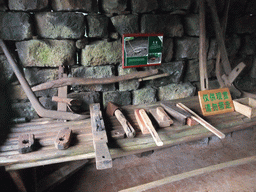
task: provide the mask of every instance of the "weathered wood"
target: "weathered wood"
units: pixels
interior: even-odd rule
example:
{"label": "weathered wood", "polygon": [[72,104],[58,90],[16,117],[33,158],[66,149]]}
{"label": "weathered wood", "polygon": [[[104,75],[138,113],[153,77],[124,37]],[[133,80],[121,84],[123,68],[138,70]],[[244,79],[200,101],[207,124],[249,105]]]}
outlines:
{"label": "weathered wood", "polygon": [[187,118],[192,117],[190,116],[192,115],[187,112],[175,106],[175,104],[166,103],[162,102],[161,105],[169,114],[177,120],[184,125],[187,123]]}
{"label": "weathered wood", "polygon": [[16,185],[19,191],[23,192],[27,192],[27,190],[20,175],[18,171],[9,171],[9,173],[13,181]]}
{"label": "weathered wood", "polygon": [[59,184],[72,175],[84,166],[88,161],[89,160],[85,160],[83,161],[79,161],[71,162],[65,165],[56,171],[42,179],[38,182],[37,186],[37,190],[38,192],[42,192],[53,188],[55,186]]}
{"label": "weathered wood", "polygon": [[19,153],[23,153],[22,154],[31,152],[32,150],[33,152],[34,142],[34,135],[32,134],[23,134],[19,136],[18,143],[18,149]]}
{"label": "weathered wood", "polygon": [[112,167],[112,159],[109,152],[107,144],[108,140],[107,136],[103,119],[102,113],[100,109],[100,104],[98,103],[94,103],[96,104],[91,104],[90,107],[91,124],[93,137],[93,143],[95,151],[96,167],[98,170],[110,168]]}
{"label": "weathered wood", "polygon": [[[58,90],[58,97],[65,98],[67,98],[67,94],[68,88],[67,86],[62,86],[64,87],[59,87]],[[59,66],[59,79],[66,78],[67,78],[67,73],[65,73],[65,71],[63,70],[65,70],[64,66]],[[58,102],[57,105],[57,110],[60,111],[67,111],[67,105],[66,103]]]}
{"label": "weathered wood", "polygon": [[225,46],[223,33],[220,25],[219,18],[218,16],[216,7],[215,2],[214,0],[206,0],[212,13],[212,16],[214,28],[218,45],[220,51],[222,63],[223,63],[223,67],[226,74],[226,75],[230,74],[231,70],[231,66],[229,62],[228,55]]}
{"label": "weathered wood", "polygon": [[56,149],[61,149],[59,150],[67,149],[69,146],[71,141],[72,135],[72,130],[67,127],[68,128],[64,128],[59,131],[57,136],[56,137],[55,141],[54,141]]}
{"label": "weathered wood", "polygon": [[[0,155],[0,165],[5,166],[6,170],[13,170],[22,169],[64,162],[86,159],[94,160],[95,156],[91,130],[91,120],[87,119],[78,121],[59,122],[55,120],[43,119],[33,120],[29,123],[17,124],[11,129],[11,135],[13,134],[1,148],[3,149]],[[147,110],[158,107],[160,106],[161,102],[156,102],[156,103],[137,105],[139,106],[122,106],[122,111],[133,126],[137,133],[135,138],[113,138],[114,140],[109,150],[112,158],[120,157],[158,149],[162,147],[157,146],[150,135],[143,135],[140,131],[138,123],[136,121],[134,114],[134,109],[142,107]],[[174,123],[170,126],[159,130],[157,132],[159,136],[164,143],[164,147],[169,147],[188,142],[196,141],[215,135],[200,125],[195,125],[191,127],[187,125],[182,125],[174,119]],[[237,112],[228,113],[205,117],[204,119],[225,134],[236,131],[250,128],[256,125],[256,117],[250,119],[243,115]],[[31,153],[23,154],[19,154],[17,149],[18,135],[25,132],[35,133],[35,139],[37,137],[41,146],[42,147]],[[54,139],[59,129],[65,127],[70,127],[75,136],[74,144],[65,150],[56,150],[54,143]],[[175,104],[179,102],[183,103],[199,115],[203,115],[200,109],[198,97],[189,97],[187,98],[179,99],[165,102],[172,104]],[[122,129],[118,120],[114,117],[109,117],[106,126],[106,131],[113,131]]]}
{"label": "weathered wood", "polygon": [[167,127],[171,125],[172,123],[173,125],[173,120],[169,117],[162,107],[159,107],[151,109],[148,111],[150,112],[157,122],[160,128],[161,127]]}
{"label": "weathered wood", "polygon": [[242,99],[237,99],[233,101],[235,109],[235,111],[236,111],[248,117],[248,118],[252,118],[256,116],[256,100],[252,98],[240,98]]}
{"label": "weathered wood", "polygon": [[206,35],[205,16],[205,0],[200,0],[199,3],[199,29],[200,33],[199,40],[199,64],[200,80],[200,84],[201,90],[207,90],[208,88],[208,84],[207,65],[207,60],[206,41]]}
{"label": "weathered wood", "polygon": [[115,83],[123,81],[135,79],[139,79],[145,77],[157,74],[159,70],[155,69],[154,70],[135,72],[130,74],[119,76],[110,77],[106,78],[97,78],[99,79],[91,78],[64,78],[44,83],[41,84],[33,87],[32,90],[33,91],[38,91],[52,88],[56,88],[71,85],[91,85],[104,84],[108,84]]}
{"label": "weathered wood", "polygon": [[187,107],[181,103],[178,103],[177,106],[183,109],[192,114],[191,118],[195,120],[205,127],[206,128],[217,136],[222,139],[225,138],[225,135],[214,127],[199,116]]}
{"label": "weathered wood", "polygon": [[[139,109],[135,110],[135,116],[137,121],[138,121],[140,128],[141,129],[143,134],[145,134],[150,133],[157,146],[162,146],[163,144],[163,143],[160,138],[153,125],[145,110],[143,109]],[[144,131],[147,130],[148,130],[148,132]]]}
{"label": "weathered wood", "polygon": [[156,188],[166,184],[169,184],[173,182],[178,181],[200,175],[220,170],[226,168],[247,164],[251,163],[256,161],[256,156],[251,156],[253,157],[242,158],[244,159],[239,159],[214,165],[194,170],[176,175],[175,175],[168,177],[155,181],[151,182],[141,185],[126,189],[119,191],[122,192],[131,192],[135,191],[137,192],[144,191]]}

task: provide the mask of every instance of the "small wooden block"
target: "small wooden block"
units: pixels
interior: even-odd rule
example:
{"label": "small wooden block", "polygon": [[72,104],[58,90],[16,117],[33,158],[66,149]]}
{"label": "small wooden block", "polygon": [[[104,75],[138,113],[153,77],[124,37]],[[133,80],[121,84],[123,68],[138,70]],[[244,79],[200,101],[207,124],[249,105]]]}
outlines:
{"label": "small wooden block", "polygon": [[242,99],[237,99],[233,101],[234,107],[235,107],[235,111],[236,111],[248,117],[248,118],[252,118],[256,116],[256,100],[252,98],[240,98]]}
{"label": "small wooden block", "polygon": [[174,104],[166,103],[161,103],[161,106],[173,117],[177,120],[184,125],[187,123],[187,118],[191,117],[191,114],[179,108]]}
{"label": "small wooden block", "polygon": [[234,111],[234,107],[230,92],[228,88],[220,88],[222,89],[218,89],[199,91],[198,93],[199,101],[202,112],[204,116],[214,115],[219,114],[221,114]]}
{"label": "small wooden block", "polygon": [[141,130],[142,134],[150,134],[150,133],[143,120],[139,112],[140,109],[135,109],[134,111],[135,117],[138,123],[139,127]]}
{"label": "small wooden block", "polygon": [[191,118],[187,118],[187,125],[192,126],[200,124],[199,123],[193,119]]}
{"label": "small wooden block", "polygon": [[56,148],[61,150],[66,149],[69,147],[71,140],[72,130],[68,128],[64,128],[59,131],[54,143],[55,143],[55,146]]}
{"label": "small wooden block", "polygon": [[126,133],[125,132],[123,129],[120,129],[116,130],[112,130],[111,133],[112,138],[124,138]]}
{"label": "small wooden block", "polygon": [[33,151],[34,141],[34,135],[32,134],[23,134],[19,136],[18,145],[18,146],[19,153],[23,153],[21,154],[27,153]]}
{"label": "small wooden block", "polygon": [[167,114],[162,107],[158,107],[156,108],[150,109],[149,111],[153,116],[157,122],[160,128],[161,127],[167,127],[171,125],[172,123],[173,125],[173,121],[172,120]]}

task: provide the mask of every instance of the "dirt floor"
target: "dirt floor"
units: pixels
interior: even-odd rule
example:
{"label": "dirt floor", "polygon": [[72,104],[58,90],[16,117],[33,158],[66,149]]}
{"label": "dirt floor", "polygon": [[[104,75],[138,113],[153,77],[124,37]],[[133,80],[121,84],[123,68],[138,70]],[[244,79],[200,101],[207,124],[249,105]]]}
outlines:
{"label": "dirt floor", "polygon": [[[77,191],[100,192],[112,192],[121,190],[144,184],[150,182],[159,180],[164,178],[209,166],[244,158],[256,155],[256,139],[252,128],[247,130],[235,132],[228,135],[223,141],[215,137],[209,138],[196,142],[184,144],[164,149],[152,151],[146,153],[118,158],[113,160],[113,168],[105,170],[96,170],[95,164],[89,164],[85,166],[61,184],[55,187],[52,191],[79,192]],[[184,191],[214,192],[219,191],[221,192],[242,191],[256,192],[256,162],[251,162],[243,165],[235,166],[188,178],[173,182],[150,189],[145,191],[155,192]],[[14,188],[13,183],[7,179],[9,175],[1,174],[6,177],[5,188],[10,190]],[[48,170],[57,166],[53,166],[44,167]]]}

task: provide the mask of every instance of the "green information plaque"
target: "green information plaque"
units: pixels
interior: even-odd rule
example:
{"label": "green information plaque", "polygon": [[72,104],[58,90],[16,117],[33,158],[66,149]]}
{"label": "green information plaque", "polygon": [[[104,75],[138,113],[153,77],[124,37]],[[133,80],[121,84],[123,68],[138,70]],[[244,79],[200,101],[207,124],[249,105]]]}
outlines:
{"label": "green information plaque", "polygon": [[122,38],[122,51],[123,55],[122,59],[123,59],[122,65],[123,63],[123,68],[140,67],[158,65],[162,64],[161,63],[162,58],[163,42],[163,34],[124,34]]}

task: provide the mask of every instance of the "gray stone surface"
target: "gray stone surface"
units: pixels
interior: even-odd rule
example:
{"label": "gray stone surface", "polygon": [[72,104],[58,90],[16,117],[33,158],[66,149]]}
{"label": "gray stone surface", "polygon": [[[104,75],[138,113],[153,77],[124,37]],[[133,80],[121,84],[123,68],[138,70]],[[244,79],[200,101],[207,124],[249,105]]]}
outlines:
{"label": "gray stone surface", "polygon": [[0,0],[0,11],[4,11],[8,10],[7,6],[5,5],[7,5],[6,0]]}
{"label": "gray stone surface", "polygon": [[250,77],[256,79],[256,56],[254,56],[252,67],[251,71],[250,72]]}
{"label": "gray stone surface", "polygon": [[[209,85],[209,90],[212,89],[219,89],[220,87],[219,82],[218,84],[218,80],[209,80],[208,83],[209,83],[208,87]],[[193,86],[195,86],[197,91],[201,91],[200,82],[195,82],[194,81]]]}
{"label": "gray stone surface", "polygon": [[216,39],[210,39],[209,45],[209,49],[207,54],[207,58],[208,60],[211,59],[215,59],[217,55],[218,49],[218,47]]}
{"label": "gray stone surface", "polygon": [[109,21],[108,17],[107,17],[103,15],[96,15],[92,16],[87,16],[88,30],[88,37],[94,38],[96,37],[103,38],[107,38],[108,36],[108,25]]}
{"label": "gray stone surface", "polygon": [[43,12],[39,13],[36,13],[35,16],[36,24],[37,28],[37,32],[40,37],[54,39],[78,39],[84,36],[85,30],[85,19],[82,13],[64,12]]}
{"label": "gray stone surface", "polygon": [[6,56],[4,55],[0,55],[0,70],[1,72],[0,81],[7,81],[11,79],[13,77],[14,73],[12,69],[12,68],[7,60]]}
{"label": "gray stone surface", "polygon": [[21,11],[37,11],[46,8],[48,5],[48,0],[18,0],[8,0],[8,6],[10,10]]}
{"label": "gray stone surface", "polygon": [[158,97],[160,101],[166,100],[170,100],[182,98],[190,97],[195,95],[196,88],[190,83],[186,83],[178,84],[175,83],[160,87],[159,86]]}
{"label": "gray stone surface", "polygon": [[81,101],[82,101],[82,103],[81,107],[79,107],[81,111],[82,112],[89,111],[89,105],[95,103],[101,103],[101,97],[99,92],[81,92],[77,93],[73,92],[73,93],[68,94],[68,98],[77,99]]}
{"label": "gray stone surface", "polygon": [[158,9],[158,1],[156,0],[149,0],[151,1],[145,0],[131,0],[131,8],[133,12],[138,13],[145,13],[150,12],[154,10]]}
{"label": "gray stone surface", "polygon": [[38,116],[36,112],[32,106],[30,102],[25,102],[23,103],[13,103],[12,106],[11,106],[14,113],[14,118],[23,117],[27,117],[25,118],[31,119],[38,118]]}
{"label": "gray stone surface", "polygon": [[176,15],[164,14],[155,14],[157,15],[149,14],[143,14],[141,18],[141,32],[144,33],[164,33],[164,36],[171,37],[179,37],[183,36],[184,31],[180,16]]}
{"label": "gray stone surface", "polygon": [[134,33],[139,33],[138,16],[139,15],[133,15],[129,14],[131,15],[120,15],[112,17],[111,16],[111,21],[115,28],[118,33],[122,36],[123,34]]}
{"label": "gray stone surface", "polygon": [[106,107],[108,103],[108,102],[112,102],[116,104],[121,106],[122,105],[131,105],[131,93],[128,91],[112,91],[108,92],[104,92],[103,95],[103,106]]}
{"label": "gray stone surface", "polygon": [[39,84],[58,79],[58,69],[39,68],[24,68],[24,71],[25,77],[30,85],[30,86],[34,86]]}
{"label": "gray stone surface", "polygon": [[256,1],[252,0],[250,0],[247,4],[246,13],[250,14],[254,14],[255,16],[256,12]]}
{"label": "gray stone surface", "polygon": [[163,52],[162,59],[162,63],[166,63],[171,61],[173,57],[173,49],[174,45],[173,42],[173,38],[171,38],[165,37],[163,41],[163,49],[162,54]]}
{"label": "gray stone surface", "polygon": [[229,14],[239,15],[244,14],[244,12],[246,8],[246,7],[248,4],[247,2],[251,1],[249,0],[250,1],[246,0],[244,1],[238,0],[232,0],[231,2],[230,0]]}
{"label": "gray stone surface", "polygon": [[[129,91],[138,89],[140,84],[138,81],[139,80],[128,80],[130,81],[125,81],[119,82],[119,90],[122,91]],[[137,72],[137,69],[135,68],[127,68],[123,69],[121,64],[120,66],[119,64],[118,69],[118,74],[119,76],[124,75],[131,74],[129,73]]]}
{"label": "gray stone surface", "polygon": [[245,33],[251,34],[255,32],[256,30],[256,16],[244,15],[246,16],[238,17],[237,17],[232,20],[232,25],[231,22],[228,26],[227,31],[230,33],[247,34]]}
{"label": "gray stone surface", "polygon": [[191,14],[184,17],[184,29],[185,33],[189,36],[199,36],[199,15],[197,14]]}
{"label": "gray stone surface", "polygon": [[122,47],[121,40],[113,41],[114,42],[109,42],[106,40],[102,40],[104,41],[95,41],[86,46],[85,49],[82,49],[81,58],[81,64],[85,66],[93,66],[111,64],[121,63],[122,59]]}
{"label": "gray stone surface", "polygon": [[102,3],[102,8],[104,12],[109,13],[118,13],[124,11],[127,7],[127,0],[103,0],[101,1]]}
{"label": "gray stone surface", "polygon": [[246,55],[254,55],[256,50],[256,38],[249,35],[244,35],[246,36],[242,37],[241,47],[240,48],[239,53]]}
{"label": "gray stone surface", "polygon": [[93,0],[51,0],[51,4],[54,11],[77,11],[90,12],[88,13],[94,12],[98,12],[98,5],[97,1]]}
{"label": "gray stone surface", "polygon": [[30,16],[28,13],[18,12],[0,12],[0,38],[6,40],[14,40],[18,41],[27,39],[32,38],[32,27],[30,21]]}
{"label": "gray stone surface", "polygon": [[232,36],[226,38],[226,39],[225,43],[227,52],[229,56],[232,56],[238,53],[239,50],[241,45],[241,39],[240,37],[236,35],[232,35]]}
{"label": "gray stone surface", "polygon": [[24,67],[30,67],[34,66],[41,67],[57,67],[61,65],[72,65],[76,62],[74,60],[76,48],[75,46],[75,42],[70,40],[30,40],[28,41],[16,42],[16,45],[19,57]]}
{"label": "gray stone surface", "polygon": [[133,91],[133,99],[132,104],[135,105],[150,103],[153,103],[157,101],[156,94],[156,89],[151,88],[149,87],[150,88],[145,88]]}
{"label": "gray stone surface", "polygon": [[164,11],[172,11],[181,10],[179,9],[183,10],[187,10],[189,9],[191,4],[191,0],[160,0],[159,3],[160,4],[160,8]]}
{"label": "gray stone surface", "polygon": [[11,92],[10,97],[10,99],[15,100],[19,100],[17,101],[22,100],[26,100],[28,99],[26,95],[21,86],[22,85],[13,85],[11,86],[10,87],[10,94]]}
{"label": "gray stone surface", "polygon": [[[58,69],[40,68],[24,68],[24,71],[25,77],[30,85],[32,87],[36,85],[54,80],[58,79]],[[55,95],[57,95],[57,88],[52,88],[54,89],[49,89],[40,91],[36,91],[35,94],[38,97],[51,97]]]}
{"label": "gray stone surface", "polygon": [[[200,81],[199,65],[199,61],[197,60],[189,60],[187,63],[186,72],[185,70],[184,77],[184,81],[187,82],[187,81],[192,82]],[[208,60],[207,63],[207,72],[208,78],[215,76],[215,60]]]}
{"label": "gray stone surface", "polygon": [[[177,60],[184,59],[194,59],[199,57],[199,38],[193,37],[185,37],[183,38],[177,39],[175,43],[175,48],[176,46],[175,53],[175,57]],[[206,49],[208,49],[208,40],[206,43]]]}
{"label": "gray stone surface", "polygon": [[[104,78],[108,77],[115,76],[115,67],[111,65],[107,65],[108,66],[85,67],[81,67],[73,69],[72,70],[72,75],[73,77],[92,78]],[[72,87],[73,90],[78,92],[95,91],[116,91],[115,84],[104,84],[106,85],[101,84],[99,85],[91,85],[85,86],[81,85],[73,86]]]}
{"label": "gray stone surface", "polygon": [[39,101],[42,105],[44,108],[51,110],[57,110],[57,102],[52,101],[52,98],[50,97],[41,97],[40,96]]}
{"label": "gray stone surface", "polygon": [[185,62],[183,61],[177,61],[173,62],[162,64],[158,66],[148,68],[150,69],[154,68],[159,70],[161,74],[162,73],[166,73],[170,74],[169,76],[155,79],[154,80],[146,81],[146,84],[151,86],[158,87],[166,85],[172,83],[178,83],[182,80],[181,79],[185,66]]}

